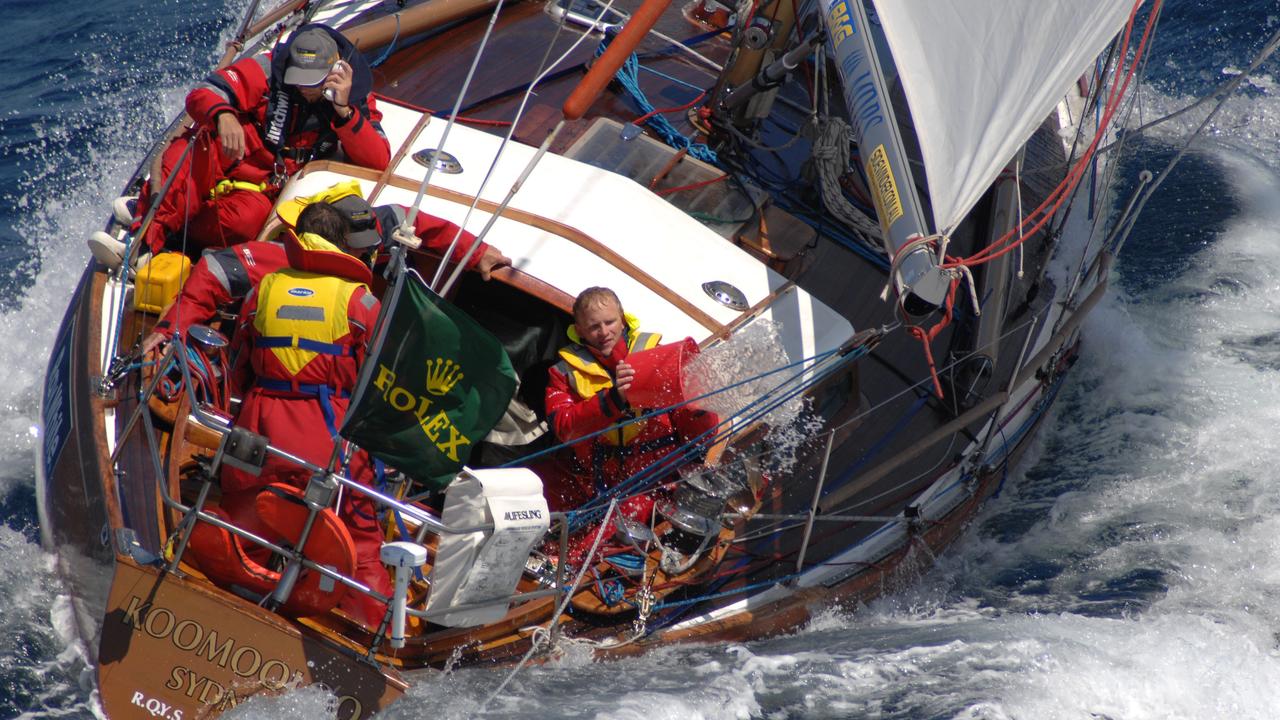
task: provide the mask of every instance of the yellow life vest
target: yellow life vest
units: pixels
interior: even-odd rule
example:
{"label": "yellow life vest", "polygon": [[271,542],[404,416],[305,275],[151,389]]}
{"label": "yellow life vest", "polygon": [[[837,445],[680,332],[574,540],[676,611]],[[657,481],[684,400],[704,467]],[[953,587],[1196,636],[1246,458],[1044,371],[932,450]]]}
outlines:
{"label": "yellow life vest", "polygon": [[351,333],[347,312],[351,295],[364,284],[338,277],[286,268],[264,276],[258,288],[259,298],[254,324],[259,336],[255,343],[256,347],[269,348],[281,364],[294,377],[319,354],[350,355],[350,344],[336,342]]}
{"label": "yellow life vest", "polygon": [[[576,343],[559,349],[558,353],[563,361],[556,366],[567,378],[571,390],[580,398],[589,398],[614,386],[613,378],[609,372],[585,345]],[[628,315],[628,352],[637,352],[657,346],[661,340],[661,334],[638,332],[638,322]],[[622,426],[615,432],[606,433],[600,436],[602,440],[615,445],[627,445],[644,430],[645,422],[637,422]]]}

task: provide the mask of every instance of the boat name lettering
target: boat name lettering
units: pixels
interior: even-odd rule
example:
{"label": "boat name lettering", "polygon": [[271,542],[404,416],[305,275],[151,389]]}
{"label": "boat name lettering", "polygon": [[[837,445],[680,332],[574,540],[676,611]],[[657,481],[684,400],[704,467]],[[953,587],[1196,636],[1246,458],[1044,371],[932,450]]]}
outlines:
{"label": "boat name lettering", "polygon": [[890,227],[893,223],[904,215],[904,210],[884,145],[878,145],[868,156],[866,162],[866,170],[869,180],[877,213],[885,228]]}
{"label": "boat name lettering", "polygon": [[427,394],[416,395],[409,389],[396,385],[396,373],[385,365],[379,364],[378,375],[373,385],[381,392],[382,399],[396,411],[405,412],[412,411],[418,422],[420,428],[434,445],[454,462],[460,462],[459,447],[471,444],[470,440],[460,432],[443,410],[437,412],[433,415],[429,412],[433,401]]}
{"label": "boat name lettering", "polygon": [[529,510],[517,510],[504,512],[503,518],[505,521],[522,520],[538,520],[542,519],[542,510],[534,509]]}
{"label": "boat name lettering", "polygon": [[[264,657],[263,652],[253,646],[240,643],[233,637],[220,638],[216,630],[207,628],[196,620],[179,618],[172,610],[146,602],[138,596],[131,596],[121,621],[128,627],[159,640],[167,640],[178,649],[217,666],[270,691],[299,688],[309,683],[307,677],[282,660]],[[189,667],[178,665],[171,668],[164,685],[167,689],[181,692],[207,706],[213,706],[220,712],[236,706],[241,699],[232,687],[227,687]],[[139,705],[139,697],[143,698],[145,708],[155,716],[163,716],[170,720],[181,720],[181,710],[167,715],[168,707],[158,714],[152,710],[152,700],[135,692],[134,704]],[[348,705],[354,709],[348,718],[359,718],[363,711],[362,703],[354,696],[340,696],[339,706]]]}
{"label": "boat name lettering", "polygon": [[832,5],[828,12],[828,26],[830,31],[832,46],[837,46],[845,39],[855,34],[846,0],[841,0]]}
{"label": "boat name lettering", "polygon": [[157,717],[166,718],[166,720],[181,720],[183,716],[183,710],[178,708],[172,707],[156,698],[149,698],[143,693],[139,691],[135,691],[131,699],[132,704],[136,706],[144,709],[153,717]]}

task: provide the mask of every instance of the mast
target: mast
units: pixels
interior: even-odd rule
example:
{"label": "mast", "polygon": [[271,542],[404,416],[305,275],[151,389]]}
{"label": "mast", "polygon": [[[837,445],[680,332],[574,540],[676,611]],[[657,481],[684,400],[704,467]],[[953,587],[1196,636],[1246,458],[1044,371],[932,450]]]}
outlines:
{"label": "mast", "polygon": [[864,7],[861,0],[823,0],[823,17],[829,34],[846,106],[889,255],[894,258],[897,271],[892,279],[902,308],[908,315],[918,317],[927,315],[943,303],[950,281],[940,269],[933,251],[926,245],[914,244],[906,257],[897,258],[903,247],[929,234],[905,151]]}

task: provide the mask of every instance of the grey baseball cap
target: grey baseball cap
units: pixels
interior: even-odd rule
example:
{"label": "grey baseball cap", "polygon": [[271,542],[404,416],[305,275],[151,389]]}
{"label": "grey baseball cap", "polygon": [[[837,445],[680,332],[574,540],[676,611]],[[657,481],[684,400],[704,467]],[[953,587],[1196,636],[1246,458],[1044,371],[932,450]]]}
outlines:
{"label": "grey baseball cap", "polygon": [[356,195],[349,195],[331,202],[331,205],[340,211],[348,221],[350,228],[346,242],[349,247],[356,249],[363,249],[372,247],[381,243],[381,237],[377,230],[376,219],[371,207],[367,201]]}
{"label": "grey baseball cap", "polygon": [[340,57],[337,43],[323,28],[313,27],[295,36],[289,43],[289,56],[283,78],[284,84],[308,87],[316,86],[322,83]]}

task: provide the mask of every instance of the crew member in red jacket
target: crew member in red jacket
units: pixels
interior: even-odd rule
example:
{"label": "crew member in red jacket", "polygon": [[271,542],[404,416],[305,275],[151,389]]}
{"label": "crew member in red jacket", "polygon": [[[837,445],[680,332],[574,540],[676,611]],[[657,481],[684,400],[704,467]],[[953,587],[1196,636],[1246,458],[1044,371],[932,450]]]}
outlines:
{"label": "crew member in red jacket", "polygon": [[183,336],[191,325],[209,323],[223,310],[236,314],[235,305],[244,299],[263,277],[288,265],[284,244],[277,242],[255,242],[239,243],[232,247],[205,254],[192,269],[178,296],[142,344],[142,352],[149,352],[162,342],[176,335]]}
{"label": "crew member in red jacket", "polygon": [[[574,324],[570,329],[571,344],[559,350],[561,361],[551,368],[545,398],[547,416],[559,441],[567,443],[644,414],[632,407],[628,398],[636,373],[627,360],[629,354],[657,346],[662,336],[640,331],[637,319],[625,313],[614,291],[597,286],[583,291],[574,302]],[[570,474],[554,473],[545,478],[547,499],[553,511],[572,509],[591,499],[594,495],[638,473],[717,425],[717,415],[687,406],[639,422],[623,425],[593,438],[574,444],[575,472]],[[633,497],[620,504],[620,513],[647,523],[653,507],[652,494]],[[674,465],[659,475],[675,471]]]}
{"label": "crew member in red jacket", "polygon": [[[298,218],[297,233],[286,229],[284,238],[289,267],[265,276],[245,301],[233,348],[234,364],[239,387],[248,388],[235,423],[269,438],[271,444],[319,466],[327,466],[379,311],[379,302],[367,289],[372,275],[342,239],[332,244],[327,237],[346,238],[347,220],[327,202],[309,205]],[[338,511],[355,544],[356,579],[387,596],[392,588],[379,556],[382,535],[373,503],[358,493],[346,492]],[[307,470],[272,456],[257,477],[229,466],[223,468],[221,507],[240,525],[261,530],[253,505],[258,492],[270,482],[285,482],[303,489],[311,476]],[[376,627],[386,607],[361,593],[347,593],[340,606],[364,624]],[[347,475],[362,484],[372,485],[374,475],[370,458],[360,450],[347,459]]]}
{"label": "crew member in red jacket", "polygon": [[[196,143],[157,212],[144,240],[151,252],[158,252],[172,235],[171,245],[179,244],[184,230],[192,248],[225,247],[255,238],[269,214],[282,182],[311,159],[332,157],[341,149],[349,162],[379,170],[385,169],[390,159],[390,146],[379,124],[381,117],[371,93],[372,75],[366,60],[342,34],[326,26],[304,25],[271,53],[246,58],[213,73],[187,95],[186,109],[198,128],[174,141],[162,157],[162,176],[169,176],[189,143]],[[155,178],[143,188],[135,214],[140,219],[162,182]]]}
{"label": "crew member in red jacket", "polygon": [[[205,254],[193,268],[178,297],[142,343],[142,352],[149,352],[175,335],[182,335],[192,324],[209,324],[221,310],[237,311],[235,307],[266,275],[288,265],[284,245],[278,242],[248,242]],[[291,227],[297,224],[297,216],[305,206],[314,202],[327,201],[342,213],[348,222],[347,246],[363,256],[375,248],[393,243],[392,234],[408,214],[409,208],[397,205],[385,205],[372,208],[359,194],[359,182],[339,184],[314,195],[283,203],[278,210],[279,217]],[[443,256],[459,228],[456,224],[420,211],[414,222],[415,235],[423,241],[423,247]],[[511,260],[491,245],[482,242],[469,259],[467,269],[479,272],[486,281],[494,269],[511,265]],[[463,229],[452,258],[458,262],[478,239]]]}

